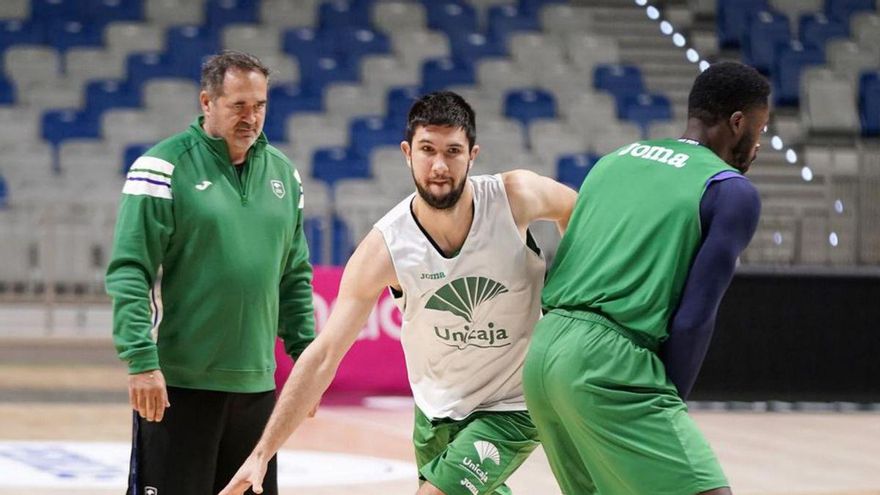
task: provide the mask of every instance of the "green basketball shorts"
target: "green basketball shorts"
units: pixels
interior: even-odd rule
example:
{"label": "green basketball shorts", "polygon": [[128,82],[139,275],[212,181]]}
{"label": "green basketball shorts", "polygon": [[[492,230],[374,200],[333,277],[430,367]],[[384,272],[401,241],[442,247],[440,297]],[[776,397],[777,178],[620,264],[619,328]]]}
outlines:
{"label": "green basketball shorts", "polygon": [[420,480],[426,480],[448,495],[480,495],[489,494],[508,495],[512,492],[504,483],[538,445],[537,431],[527,411],[501,412],[476,412],[460,422],[448,419],[430,420],[416,407],[413,439]]}
{"label": "green basketball shorts", "polygon": [[667,378],[664,365],[656,353],[635,343],[624,330],[605,318],[591,313],[554,310],[543,317],[536,327],[525,363],[524,386],[527,403],[553,471],[563,493],[567,495],[601,494],[606,495],[691,495],[728,485],[716,456],[690,416],[674,385]]}

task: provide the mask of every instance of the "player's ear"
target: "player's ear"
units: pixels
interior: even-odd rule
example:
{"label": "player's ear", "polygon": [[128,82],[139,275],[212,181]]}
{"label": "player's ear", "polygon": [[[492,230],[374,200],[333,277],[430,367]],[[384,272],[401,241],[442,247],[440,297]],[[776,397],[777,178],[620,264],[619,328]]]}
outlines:
{"label": "player's ear", "polygon": [[736,137],[740,137],[745,130],[746,123],[745,114],[741,111],[737,111],[732,114],[728,120],[731,130]]}
{"label": "player's ear", "polygon": [[469,166],[468,170],[470,171],[474,164],[474,162],[478,155],[480,151],[480,146],[475,144],[472,148],[470,152],[469,161]]}
{"label": "player's ear", "polygon": [[411,146],[407,141],[402,141],[400,144],[400,148],[404,156],[406,162],[409,167],[412,167]]}
{"label": "player's ear", "polygon": [[203,113],[209,112],[209,103],[211,102],[211,98],[207,91],[201,90],[199,96],[199,102]]}

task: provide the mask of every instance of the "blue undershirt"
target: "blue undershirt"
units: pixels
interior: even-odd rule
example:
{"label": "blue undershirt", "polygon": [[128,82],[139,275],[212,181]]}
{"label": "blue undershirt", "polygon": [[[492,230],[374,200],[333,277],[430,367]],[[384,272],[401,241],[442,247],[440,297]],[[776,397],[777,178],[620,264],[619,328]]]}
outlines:
{"label": "blue undershirt", "polygon": [[732,279],[738,256],[748,244],[756,229],[760,212],[760,200],[757,190],[748,180],[737,174],[723,172],[710,179],[700,205],[702,241],[688,275],[679,305],[670,322],[669,336],[660,349],[660,355],[665,365],[667,374],[678,390],[681,397],[687,400],[707,351],[714,329],[719,304]]}

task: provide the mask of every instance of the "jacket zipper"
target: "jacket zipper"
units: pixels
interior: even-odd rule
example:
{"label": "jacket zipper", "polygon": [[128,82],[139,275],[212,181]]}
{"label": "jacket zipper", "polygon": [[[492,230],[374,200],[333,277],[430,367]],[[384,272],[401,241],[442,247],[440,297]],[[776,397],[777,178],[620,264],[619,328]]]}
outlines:
{"label": "jacket zipper", "polygon": [[[244,179],[245,179],[246,175],[251,172],[245,168],[243,168],[240,175],[237,171],[233,170],[233,173],[236,177],[238,184],[239,188],[240,198],[242,206],[247,206],[248,202],[247,191],[246,187],[247,183]],[[253,148],[251,148],[248,152],[245,162],[240,166],[247,167],[251,160],[252,156]]]}

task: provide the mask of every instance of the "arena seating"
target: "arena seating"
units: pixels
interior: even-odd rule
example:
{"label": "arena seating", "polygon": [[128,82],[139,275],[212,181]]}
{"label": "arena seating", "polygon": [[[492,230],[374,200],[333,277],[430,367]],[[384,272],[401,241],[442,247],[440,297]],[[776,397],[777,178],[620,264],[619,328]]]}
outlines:
{"label": "arena seating", "polygon": [[[341,264],[380,214],[411,191],[411,180],[399,152],[408,107],[423,92],[449,88],[463,94],[477,110],[478,140],[482,149],[474,173],[493,173],[521,166],[555,177],[577,189],[599,156],[639,138],[676,137],[685,124],[688,87],[699,70],[643,10],[632,2],[535,0],[70,0],[10,0],[0,4],[0,223],[8,267],[0,275],[0,293],[45,290],[47,276],[69,295],[101,293],[100,263],[108,257],[119,185],[130,163],[159,139],[186,127],[198,115],[199,65],[206,55],[228,47],[255,53],[273,68],[265,133],[300,169],[306,187],[306,226],[313,262]],[[766,204],[758,234],[742,259],[746,264],[880,264],[871,232],[880,231],[873,178],[880,175],[870,157],[880,133],[880,12],[876,0],[670,0],[661,6],[705,59],[740,58],[765,72],[774,87],[774,120],[800,166],[791,166],[790,154],[766,135],[760,161],[751,174]],[[52,250],[65,252],[48,264]]]}

